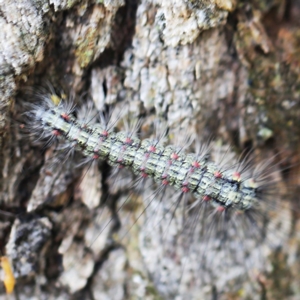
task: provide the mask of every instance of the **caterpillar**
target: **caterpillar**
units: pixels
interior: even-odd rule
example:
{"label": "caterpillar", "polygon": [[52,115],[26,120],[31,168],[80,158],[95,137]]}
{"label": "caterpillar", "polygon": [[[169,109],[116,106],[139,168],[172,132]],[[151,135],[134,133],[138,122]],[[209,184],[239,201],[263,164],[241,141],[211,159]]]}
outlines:
{"label": "caterpillar", "polygon": [[[162,138],[140,140],[133,130],[115,132],[112,124],[108,123],[102,118],[100,123],[90,123],[87,117],[83,122],[74,116],[74,107],[71,102],[52,100],[53,96],[47,96],[44,102],[30,105],[25,114],[37,140],[48,145],[58,140],[66,144],[62,146],[67,156],[75,150],[80,152],[87,158],[85,162],[90,163],[104,160],[117,169],[129,169],[141,179],[136,180],[143,186],[147,177],[153,178],[161,187],[147,197],[145,212],[148,216],[142,239],[142,243],[150,244],[149,232],[154,231],[156,221],[165,231],[165,238],[170,240],[174,247],[163,253],[162,269],[179,268],[169,258],[183,256],[178,252],[187,251],[182,259],[180,268],[187,269],[191,268],[195,274],[201,274],[198,279],[189,280],[188,288],[195,285],[197,280],[215,280],[216,274],[221,272],[228,273],[229,279],[238,277],[250,267],[256,255],[260,256],[262,240],[274,238],[267,237],[267,214],[276,208],[275,199],[271,198],[275,195],[273,175],[276,168],[269,160],[253,168],[251,159],[247,155],[236,162],[221,159],[212,161],[209,147],[203,147],[196,153],[184,153],[183,147],[171,146],[163,146]],[[178,282],[188,280],[183,277],[174,279],[174,282],[166,284],[163,273],[158,275],[149,262],[149,268],[160,291],[167,299],[188,291],[178,291]],[[176,221],[174,215],[180,211],[178,207],[183,204],[184,220],[176,230],[172,229],[172,223]],[[146,261],[154,255],[149,245],[142,251]],[[178,192],[173,197],[165,190],[169,186]],[[186,256],[192,256],[191,264],[186,263]],[[162,242],[152,237],[152,242],[157,245]],[[203,274],[206,269],[210,275],[209,279]],[[194,194],[196,200],[190,200],[189,194]],[[199,237],[203,238],[202,244],[198,244]],[[179,243],[184,249],[178,248]],[[223,251],[217,260],[218,254]]]}
{"label": "caterpillar", "polygon": [[[254,147],[259,160],[281,149],[285,149],[283,156],[290,162],[297,157],[299,118],[298,108],[299,88],[298,40],[293,1],[283,1],[282,6],[276,1],[246,1],[233,6],[219,13],[225,1],[172,1],[169,6],[163,1],[57,1],[51,6],[34,1],[3,10],[4,32],[12,32],[2,40],[5,52],[2,68],[3,101],[13,103],[14,91],[24,85],[43,84],[45,77],[57,80],[77,95],[88,88],[99,106],[130,99],[137,102],[147,114],[165,114],[169,122],[178,123],[178,115],[192,122],[204,141],[208,134],[213,134],[241,150]],[[52,109],[54,105],[37,102],[24,124],[39,142],[38,146],[32,144],[28,135],[20,144],[9,126],[2,127],[0,135],[1,155],[1,208],[14,212],[14,206],[32,216],[32,222],[14,223],[10,234],[11,246],[5,253],[12,259],[15,275],[20,287],[20,275],[28,275],[32,270],[44,291],[49,287],[51,296],[42,294],[36,298],[52,298],[60,273],[66,273],[65,261],[68,257],[74,265],[74,256],[68,247],[81,255],[79,250],[95,241],[88,251],[92,259],[76,261],[76,266],[82,266],[82,281],[70,276],[65,285],[74,287],[71,292],[78,291],[87,285],[93,291],[103,283],[105,276],[91,283],[97,272],[95,265],[103,261],[99,245],[107,233],[97,224],[113,216],[99,204],[108,190],[116,205],[122,222],[122,241],[133,238],[135,227],[141,226],[140,241],[131,242],[132,247],[140,248],[147,275],[167,300],[183,295],[187,298],[217,299],[220,292],[227,291],[232,281],[242,277],[250,269],[266,269],[258,258],[267,256],[264,247],[269,244],[277,244],[276,237],[288,237],[288,232],[275,222],[279,215],[285,226],[289,221],[289,215],[281,215],[286,198],[274,185],[288,174],[277,172],[285,167],[277,164],[281,157],[255,167],[256,160],[247,159],[225,163],[221,155],[213,156],[217,143],[208,149],[191,150],[182,142],[174,148],[180,157],[195,151],[205,171],[208,162],[217,167],[222,179],[210,172],[208,194],[216,183],[224,182],[223,188],[248,182],[254,191],[255,183],[261,191],[257,200],[251,201],[241,208],[242,201],[230,206],[216,197],[204,200],[205,194],[193,198],[182,182],[164,185],[160,178],[155,184],[137,171],[137,179],[131,175],[132,165],[127,169],[114,162],[115,169],[127,174],[107,182],[107,175],[112,168],[101,162],[90,152],[87,159],[77,162],[77,141],[67,141],[62,133],[38,121],[34,112]],[[273,280],[284,293],[269,298],[285,299],[290,290],[296,291],[297,276],[293,276],[293,249],[289,251],[287,272],[279,272],[280,280]],[[86,189],[95,191],[95,203],[85,201],[83,194],[79,195],[83,188],[80,175],[84,177]],[[145,285],[138,267],[128,271],[140,289]],[[174,171],[185,170],[172,159],[171,167],[163,165],[166,171],[174,167]],[[89,120],[83,121],[76,115],[77,125],[94,128]],[[132,298],[149,298],[144,295],[132,296],[127,282],[120,283]],[[210,297],[202,294],[212,285],[218,293]],[[89,296],[95,299],[124,299],[114,292],[111,297]],[[88,240],[91,225],[101,235]],[[134,220],[124,220],[125,210],[130,210]],[[107,255],[105,265],[121,256]],[[247,287],[243,285],[243,291],[225,299],[240,298]],[[267,275],[276,269],[267,260]],[[196,172],[182,174],[188,182]],[[121,195],[124,180],[129,191]],[[120,188],[115,195],[110,181]],[[240,173],[240,180],[230,177],[235,172]],[[72,109],[64,104],[62,110],[71,113]],[[22,106],[21,98],[16,98],[15,106]],[[120,149],[118,159],[123,159],[124,150]],[[27,285],[22,291],[23,297],[32,297],[26,294]],[[189,105],[190,110],[182,110],[182,104]],[[254,299],[254,293],[248,292],[246,297]],[[40,268],[35,268],[39,256],[41,261]],[[169,144],[176,145],[168,133]],[[286,289],[281,287],[286,281],[290,281]],[[131,249],[126,252],[128,256],[135,252]],[[224,200],[231,198],[224,192]],[[261,181],[251,183],[250,178]],[[225,159],[231,150],[225,151]],[[164,150],[165,145],[157,138]],[[13,105],[8,108],[15,113]],[[288,245],[295,248],[296,242]],[[58,269],[63,264],[65,271]],[[270,284],[266,282],[262,289]]]}
{"label": "caterpillar", "polygon": [[62,101],[55,107],[50,100],[43,106],[28,112],[28,116],[32,118],[35,129],[41,129],[40,137],[50,141],[54,138],[61,136],[85,156],[93,160],[107,160],[111,166],[132,168],[133,172],[143,177],[150,177],[164,185],[170,185],[184,193],[190,192],[203,202],[210,202],[220,211],[228,209],[248,211],[257,206],[264,192],[264,177],[260,169],[248,170],[243,161],[229,169],[220,167],[215,163],[209,160],[207,153],[185,155],[180,149],[172,146],[163,147],[158,140],[145,139],[141,141],[131,133],[121,132],[115,133],[104,124],[97,124],[90,126],[77,120],[71,115],[73,108],[66,106]]}

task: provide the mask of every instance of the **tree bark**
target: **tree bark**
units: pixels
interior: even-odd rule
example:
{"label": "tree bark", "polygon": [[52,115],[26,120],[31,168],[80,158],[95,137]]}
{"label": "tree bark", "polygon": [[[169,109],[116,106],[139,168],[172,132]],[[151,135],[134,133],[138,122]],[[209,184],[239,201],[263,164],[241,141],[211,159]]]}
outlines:
{"label": "tree bark", "polygon": [[[0,209],[6,213],[1,216],[1,252],[11,258],[17,282],[14,299],[176,299],[234,299],[295,299],[300,296],[299,284],[299,222],[297,189],[299,178],[299,137],[300,119],[299,88],[300,84],[299,27],[300,4],[296,1],[260,0],[243,1],[233,0],[204,0],[200,1],[172,0],[143,0],[45,1],[20,0],[1,2],[0,76]],[[139,134],[141,138],[156,136],[154,122],[168,129],[167,144],[176,144],[183,147],[187,144],[187,136],[195,137],[195,144],[206,143],[213,138],[212,152],[217,152],[231,145],[229,152],[238,155],[252,148],[257,163],[274,156],[275,166],[273,172],[278,171],[282,209],[270,218],[293,226],[279,229],[286,238],[286,244],[270,253],[266,262],[267,274],[258,276],[254,285],[246,281],[230,280],[215,268],[217,279],[204,284],[197,277],[203,270],[189,271],[178,264],[184,255],[192,255],[179,247],[175,255],[163,249],[173,247],[171,236],[176,228],[168,225],[169,219],[158,221],[154,226],[155,206],[148,209],[149,196],[154,194],[152,186],[132,191],[134,178],[129,171],[117,179],[110,177],[111,169],[105,162],[79,167],[83,159],[76,154],[66,159],[61,157],[57,148],[34,143],[34,132],[24,133],[29,128],[22,117],[28,108],[25,103],[41,101],[41,95],[48,95],[54,91],[61,95],[68,94],[81,109],[80,115],[86,115],[92,102],[92,113],[114,107],[113,115],[118,116],[123,111],[127,112],[117,126],[139,120],[142,124]],[[172,218],[179,221],[182,216],[179,209]],[[172,199],[167,193],[162,200]],[[5,299],[4,286],[0,298]],[[282,199],[285,190],[289,199]],[[187,273],[187,277],[181,277],[183,271]]]}

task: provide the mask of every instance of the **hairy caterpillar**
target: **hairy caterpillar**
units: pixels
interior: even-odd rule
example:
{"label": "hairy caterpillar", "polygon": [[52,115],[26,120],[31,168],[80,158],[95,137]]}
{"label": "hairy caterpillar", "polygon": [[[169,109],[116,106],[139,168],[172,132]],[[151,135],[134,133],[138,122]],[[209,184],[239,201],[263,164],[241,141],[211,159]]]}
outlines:
{"label": "hairy caterpillar", "polygon": [[[193,271],[199,274],[205,269],[214,269],[215,273],[221,272],[215,265],[220,265],[220,261],[215,260],[214,255],[223,247],[228,257],[223,257],[224,263],[222,271],[230,270],[229,276],[236,277],[242,272],[232,267],[234,261],[238,265],[247,264],[242,269],[248,268],[254,258],[250,255],[258,255],[253,248],[253,242],[256,246],[264,239],[265,229],[265,217],[264,212],[271,210],[276,201],[268,203],[270,191],[273,187],[272,174],[272,164],[268,161],[255,168],[251,168],[250,164],[251,160],[246,157],[238,162],[225,163],[222,159],[217,162],[211,161],[208,147],[197,154],[184,154],[182,148],[173,146],[164,147],[160,141],[148,139],[141,141],[131,131],[114,133],[109,124],[103,123],[90,124],[88,120],[82,121],[76,119],[73,115],[74,107],[68,103],[61,102],[57,105],[53,105],[53,100],[49,99],[41,104],[32,105],[30,110],[26,114],[38,140],[47,140],[50,144],[58,138],[66,141],[66,153],[78,150],[86,156],[88,161],[107,160],[110,164],[119,168],[126,167],[141,177],[142,183],[146,177],[151,177],[162,185],[158,191],[148,197],[152,207],[152,212],[147,205],[146,213],[150,210],[149,225],[148,230],[153,230],[153,219],[158,220],[160,225],[168,232],[179,204],[184,204],[187,208],[187,212],[193,212],[192,217],[188,216],[183,222],[183,229],[179,229],[175,234],[168,234],[167,238],[174,238],[177,244],[179,240],[191,253],[195,250],[193,254],[197,263]],[[201,236],[196,223],[203,224],[202,229],[207,232],[203,235],[202,249],[193,249],[198,245],[195,241],[196,235]],[[172,185],[179,191],[173,199],[164,190],[167,185]],[[169,295],[178,291],[176,284],[182,279],[177,278],[170,290],[161,292]],[[192,202],[186,198],[188,193],[194,193],[197,200]],[[215,239],[210,237],[213,230],[219,241],[217,245]],[[172,257],[177,256],[175,244],[173,252],[167,254]],[[169,216],[164,212],[159,216],[158,211],[165,211],[166,206]],[[149,242],[149,238],[145,229],[145,240]],[[160,275],[159,281],[164,281],[164,276]],[[239,247],[245,249],[238,249],[236,258],[234,252]],[[146,257],[150,257],[152,253],[144,253]],[[207,252],[213,256],[206,259]],[[232,261],[225,265],[227,259]],[[206,281],[205,275],[200,279]]]}
{"label": "hairy caterpillar", "polygon": [[45,107],[40,107],[29,112],[28,116],[33,119],[33,126],[41,129],[41,137],[50,141],[55,138],[61,136],[70,143],[85,156],[93,160],[106,160],[114,166],[131,168],[135,173],[144,177],[151,177],[165,185],[171,185],[183,193],[191,192],[199,199],[204,202],[210,202],[219,210],[231,209],[245,211],[250,211],[259,204],[261,196],[264,192],[262,188],[265,179],[260,169],[248,170],[243,161],[238,163],[230,169],[223,168],[208,159],[208,153],[194,154],[185,155],[181,150],[171,146],[163,147],[158,140],[152,140],[148,139],[141,141],[131,133],[121,132],[115,134],[104,124],[89,125],[76,120],[72,115],[73,108],[65,105],[61,102],[55,107],[49,100]]}

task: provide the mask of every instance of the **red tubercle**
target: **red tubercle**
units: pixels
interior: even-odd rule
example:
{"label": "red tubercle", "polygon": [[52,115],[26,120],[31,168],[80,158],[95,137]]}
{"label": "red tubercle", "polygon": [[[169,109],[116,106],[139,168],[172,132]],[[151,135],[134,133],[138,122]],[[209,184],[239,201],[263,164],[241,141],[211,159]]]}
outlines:
{"label": "red tubercle", "polygon": [[217,212],[223,212],[227,209],[223,206],[219,206],[216,208]]}
{"label": "red tubercle", "polygon": [[52,129],[52,134],[55,136],[60,136],[61,134],[59,130],[55,129],[53,131]]}
{"label": "red tubercle", "polygon": [[61,112],[61,116],[65,121],[69,121],[70,119],[70,117],[67,113],[63,112],[62,114]]}
{"label": "red tubercle", "polygon": [[132,140],[130,137],[126,137],[125,142],[127,144],[132,144],[133,141]]}
{"label": "red tubercle", "polygon": [[141,175],[142,178],[147,178],[148,176],[148,174],[144,172],[142,172]]}
{"label": "red tubercle", "polygon": [[177,160],[179,157],[180,156],[176,153],[172,153],[171,155],[171,159]]}
{"label": "red tubercle", "polygon": [[149,145],[148,151],[151,152],[155,152],[156,151],[156,147],[152,145],[150,147]]}
{"label": "red tubercle", "polygon": [[98,160],[99,159],[99,155],[96,153],[95,152],[92,158],[95,160]]}
{"label": "red tubercle", "polygon": [[189,192],[189,188],[187,186],[183,186],[182,189],[181,189],[183,193],[188,193]]}
{"label": "red tubercle", "polygon": [[214,173],[215,178],[222,178],[222,176],[223,176],[221,172],[217,171]]}
{"label": "red tubercle", "polygon": [[233,180],[238,181],[240,181],[241,177],[241,174],[240,173],[236,171],[236,173],[235,171],[232,175]]}
{"label": "red tubercle", "polygon": [[201,166],[199,162],[195,161],[192,163],[192,166],[195,168],[200,168]]}
{"label": "red tubercle", "polygon": [[203,201],[206,202],[210,201],[211,199],[211,197],[207,195],[206,194],[203,198]]}
{"label": "red tubercle", "polygon": [[145,159],[146,157],[147,159],[151,156],[150,155],[149,153],[145,153],[144,157],[145,155]]}
{"label": "red tubercle", "polygon": [[166,186],[169,184],[168,180],[164,179],[163,181],[162,179],[162,183],[165,187]]}
{"label": "red tubercle", "polygon": [[105,130],[103,131],[102,131],[101,135],[107,137],[109,136],[109,132]]}

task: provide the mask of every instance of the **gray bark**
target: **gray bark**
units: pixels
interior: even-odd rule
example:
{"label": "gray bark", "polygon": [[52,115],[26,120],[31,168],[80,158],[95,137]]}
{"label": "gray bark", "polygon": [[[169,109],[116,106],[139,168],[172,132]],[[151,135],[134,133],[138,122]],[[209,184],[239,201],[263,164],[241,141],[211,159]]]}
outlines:
{"label": "gray bark", "polygon": [[[172,0],[49,1],[0,1],[1,16],[0,67],[0,202],[2,210],[11,214],[1,216],[1,249],[12,261],[17,283],[12,299],[119,299],[194,299],[295,299],[300,296],[299,284],[299,225],[296,194],[299,177],[299,67],[299,6],[297,1]],[[261,264],[260,257],[269,256],[263,262],[266,272],[250,282],[246,269],[237,269],[238,276],[229,277],[221,259],[213,259],[214,279],[203,283],[199,278],[206,277],[197,263],[197,252],[185,245],[179,229],[184,208],[179,208],[174,216],[165,215],[157,209],[160,197],[147,207],[154,189],[151,185],[132,191],[133,176],[129,171],[116,179],[110,176],[111,170],[105,163],[77,167],[82,160],[76,154],[68,159],[60,156],[55,145],[49,148],[35,143],[24,127],[22,114],[27,110],[26,101],[41,101],[40,96],[49,94],[49,83],[57,92],[74,98],[83,115],[92,101],[94,112],[112,106],[114,116],[125,110],[127,115],[116,124],[121,129],[127,119],[138,121],[143,115],[140,138],[155,136],[154,122],[168,129],[166,144],[186,145],[188,136],[195,136],[195,144],[206,143],[213,137],[212,152],[216,153],[233,146],[227,155],[240,154],[246,149],[252,148],[257,163],[275,156],[274,174],[279,177],[280,191],[277,196],[282,203],[271,218],[270,237],[275,232],[286,241],[282,247],[268,251],[262,248],[257,259],[254,254],[255,247],[249,249],[254,268]],[[162,200],[171,202],[172,194],[166,193]],[[201,241],[192,240],[193,247],[202,247]],[[181,264],[185,256],[189,256],[189,263]],[[178,236],[178,245],[174,246],[174,236]],[[0,299],[6,299],[4,287]],[[185,151],[193,151],[192,146]]]}

